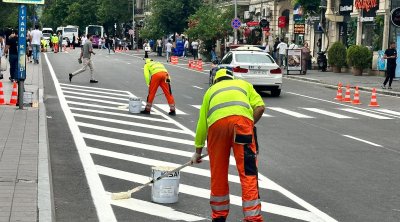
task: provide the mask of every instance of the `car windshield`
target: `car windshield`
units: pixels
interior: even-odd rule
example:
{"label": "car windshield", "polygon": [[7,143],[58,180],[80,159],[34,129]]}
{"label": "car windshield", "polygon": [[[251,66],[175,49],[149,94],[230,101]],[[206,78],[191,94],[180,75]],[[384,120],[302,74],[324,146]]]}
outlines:
{"label": "car windshield", "polygon": [[50,37],[52,35],[49,33],[43,33],[43,37]]}
{"label": "car windshield", "polygon": [[235,57],[236,62],[241,63],[274,63],[274,62],[270,56],[266,54],[236,54]]}

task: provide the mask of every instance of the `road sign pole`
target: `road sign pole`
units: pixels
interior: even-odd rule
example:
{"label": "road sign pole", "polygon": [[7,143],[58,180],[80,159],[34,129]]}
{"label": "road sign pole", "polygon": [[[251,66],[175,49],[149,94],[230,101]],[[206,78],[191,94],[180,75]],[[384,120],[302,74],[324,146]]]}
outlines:
{"label": "road sign pole", "polygon": [[[238,38],[237,34],[237,30],[235,29],[233,29],[234,33],[234,44],[237,44],[237,38]],[[235,14],[235,18],[237,18],[237,0],[234,0],[234,4]]]}
{"label": "road sign pole", "polygon": [[19,109],[23,109],[24,100],[23,102],[24,87],[24,81],[26,78],[26,54],[27,22],[27,6],[23,4],[19,5],[19,15],[18,22],[19,20],[18,41],[18,74],[17,78],[18,82],[18,99]]}

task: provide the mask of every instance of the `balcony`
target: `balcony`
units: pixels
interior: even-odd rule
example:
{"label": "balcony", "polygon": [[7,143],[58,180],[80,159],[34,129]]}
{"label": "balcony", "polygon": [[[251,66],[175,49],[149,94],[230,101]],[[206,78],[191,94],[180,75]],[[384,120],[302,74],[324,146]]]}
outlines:
{"label": "balcony", "polygon": [[[223,6],[229,6],[234,5],[234,0],[212,0],[213,2],[213,3]],[[246,6],[250,5],[251,0],[237,0],[237,5],[240,6]]]}

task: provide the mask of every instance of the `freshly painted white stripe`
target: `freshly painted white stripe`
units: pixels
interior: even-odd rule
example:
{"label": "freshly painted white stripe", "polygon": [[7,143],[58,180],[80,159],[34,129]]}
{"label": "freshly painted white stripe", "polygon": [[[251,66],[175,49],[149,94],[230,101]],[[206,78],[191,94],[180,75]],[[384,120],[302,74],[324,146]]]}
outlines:
{"label": "freshly painted white stripe", "polygon": [[[265,212],[279,215],[292,218],[306,221],[310,221],[313,215],[310,212],[293,208],[283,206],[261,201],[262,206],[261,209],[264,213]],[[143,184],[149,181],[149,177],[114,169],[102,166],[97,165],[96,167],[99,174],[111,177],[133,182]],[[206,199],[208,200],[210,196],[210,190],[196,187],[180,183],[179,186],[179,192],[182,193]],[[230,195],[230,204],[242,207],[242,197],[234,195]]]}
{"label": "freshly painted white stripe", "polygon": [[175,137],[162,136],[154,134],[144,133],[136,131],[126,130],[110,127],[102,126],[94,124],[79,122],[77,122],[77,125],[83,127],[94,129],[102,130],[104,131],[122,134],[130,135],[134,136],[143,137],[160,140],[188,145],[193,145],[193,140],[189,140],[174,138]]}
{"label": "freshly painted white stripe", "polygon": [[52,77],[59,100],[70,130],[74,140],[86,177],[88,184],[90,188],[91,195],[94,203],[99,221],[110,222],[117,221],[108,199],[98,173],[97,172],[93,161],[90,155],[86,149],[86,144],[82,136],[78,127],[75,122],[71,112],[68,108],[67,103],[53,68],[48,58],[47,54],[45,54],[45,58],[49,68],[50,73]]}
{"label": "freshly painted white stripe", "polygon": [[177,133],[186,134],[188,133],[180,129],[176,129],[167,127],[164,127],[153,125],[139,123],[128,121],[126,121],[115,119],[106,118],[93,116],[81,114],[75,114],[77,113],[73,114],[76,117],[82,118],[95,120],[107,122],[120,124],[125,125],[135,126],[140,127],[153,129]]}
{"label": "freshly painted white stripe", "polygon": [[292,116],[299,118],[315,118],[310,116],[309,116],[296,112],[288,110],[283,108],[275,107],[266,107],[269,109],[279,112]]}
{"label": "freshly painted white stripe", "polygon": [[[105,150],[91,147],[87,147],[88,151],[93,154],[109,157],[122,160],[127,161],[133,162],[149,166],[167,166],[176,168],[180,166],[179,164],[151,159],[143,157],[136,156]],[[180,171],[201,176],[208,177],[210,178],[210,172],[208,169],[204,169],[188,166]],[[235,183],[240,184],[240,180],[239,176],[228,174],[228,181]],[[259,183],[259,187],[261,188],[273,190],[275,188],[272,186],[268,186],[271,184],[265,183]]]}
{"label": "freshly painted white stripe", "polygon": [[[170,112],[170,108],[168,104],[157,104],[153,105],[155,106],[167,113]],[[176,114],[179,115],[187,115],[186,113],[176,108]]]}
{"label": "freshly painted white stripe", "polygon": [[263,113],[263,115],[261,116],[266,117],[274,117],[268,114],[264,113]]}
{"label": "freshly painted white stripe", "polygon": [[200,89],[204,89],[202,87],[196,86],[192,86],[195,88]]}
{"label": "freshly painted white stripe", "polygon": [[373,118],[385,120],[392,119],[392,118],[371,113],[358,110],[349,108],[341,108],[341,110],[348,112],[357,114]]}
{"label": "freshly painted white stripe", "polygon": [[199,109],[201,108],[201,105],[192,105],[194,108]]}
{"label": "freshly painted white stripe", "polygon": [[108,89],[95,87],[90,87],[86,86],[76,85],[70,84],[60,83],[61,86],[74,87],[76,88],[91,89],[102,91],[108,92],[107,91],[112,92],[116,92],[127,93],[127,94],[130,92],[121,90]]}
{"label": "freshly painted white stripe", "polygon": [[325,115],[341,119],[352,119],[352,117],[347,116],[331,112],[320,109],[314,108],[303,108],[303,109],[314,112]]}
{"label": "freshly painted white stripe", "polygon": [[95,99],[84,97],[68,96],[67,95],[63,97],[65,97],[65,98],[81,100],[85,101],[89,101],[102,103],[115,105],[119,106],[126,105],[126,103],[122,103],[109,101],[97,99]]}
{"label": "freshly painted white stripe", "polygon": [[[122,111],[128,111],[128,109],[126,108],[122,108],[106,106],[99,105],[88,103],[84,103],[72,101],[67,101],[68,104],[83,106],[98,108],[102,109],[106,109]],[[126,107],[125,105],[124,107]]]}
{"label": "freshly painted white stripe", "polygon": [[400,112],[390,110],[386,109],[379,109],[379,111],[390,114],[398,116],[400,116]]}
{"label": "freshly painted white stripe", "polygon": [[146,214],[155,216],[156,217],[163,218],[169,221],[187,221],[191,222],[198,221],[205,221],[208,219],[197,216],[177,211],[170,207],[165,206],[146,201],[131,198],[122,200],[111,200],[111,194],[107,193],[110,197],[110,204],[123,208]]}
{"label": "freshly painted white stripe", "polygon": [[121,97],[126,97],[127,99],[129,98],[129,94],[125,93],[124,94],[108,92],[95,90],[84,89],[80,88],[66,87],[60,87],[64,90],[69,90],[67,91],[73,90],[71,91],[87,92],[99,94],[103,94],[116,96]]}
{"label": "freshly painted white stripe", "polygon": [[[159,122],[169,123],[169,121],[164,119],[155,118],[142,116],[143,115],[125,114],[117,112],[110,112],[98,110],[87,109],[74,107],[70,107],[71,110],[75,110],[79,111],[95,113],[111,115],[116,116],[131,118],[138,119],[146,120],[150,121]],[[86,105],[90,107],[91,106],[100,108],[104,108],[116,110],[121,111],[121,109],[112,107],[99,106],[91,104],[85,104],[81,105],[81,103],[69,102],[67,103],[84,106]],[[128,109],[123,109],[126,111],[128,111]]]}
{"label": "freshly painted white stripe", "polygon": [[64,94],[66,93],[67,94],[78,95],[83,96],[82,98],[92,97],[96,98],[109,99],[114,100],[125,101],[127,105],[128,103],[129,105],[129,99],[128,97],[124,98],[120,98],[116,97],[106,96],[96,94],[92,94],[81,92],[83,93],[77,92],[76,92],[68,90],[63,90]]}
{"label": "freshly painted white stripe", "polygon": [[362,142],[369,144],[373,146],[379,147],[383,147],[381,145],[365,140],[355,137],[348,135],[342,135],[345,137],[349,138]]}

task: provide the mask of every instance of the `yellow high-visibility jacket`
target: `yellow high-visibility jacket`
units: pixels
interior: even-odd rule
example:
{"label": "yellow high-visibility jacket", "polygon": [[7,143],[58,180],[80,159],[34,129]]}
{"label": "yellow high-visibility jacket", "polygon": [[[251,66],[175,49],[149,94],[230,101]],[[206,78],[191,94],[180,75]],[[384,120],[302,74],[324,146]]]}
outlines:
{"label": "yellow high-visibility jacket", "polygon": [[[152,75],[159,72],[164,72],[168,73],[168,72],[164,65],[159,62],[149,62],[151,63],[147,63],[144,67],[144,76],[147,86],[149,86],[151,78]],[[169,78],[170,80],[170,77]]]}

